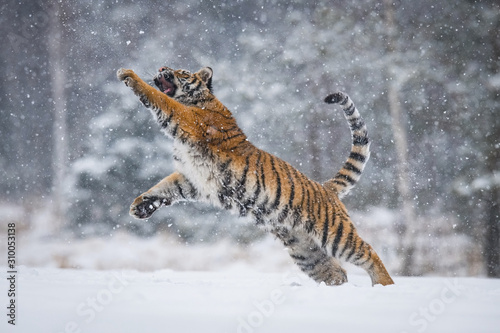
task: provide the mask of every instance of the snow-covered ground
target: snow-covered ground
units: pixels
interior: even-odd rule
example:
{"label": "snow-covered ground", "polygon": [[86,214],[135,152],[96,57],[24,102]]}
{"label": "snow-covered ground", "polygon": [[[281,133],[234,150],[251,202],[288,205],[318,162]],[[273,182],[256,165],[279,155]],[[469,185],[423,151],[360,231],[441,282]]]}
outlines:
{"label": "snow-covered ground", "polygon": [[[351,274],[349,283],[338,287],[319,286],[294,269],[278,273],[262,273],[245,266],[236,267],[218,272],[161,270],[150,272],[140,272],[133,270],[113,270],[105,271],[26,267],[20,266],[17,273],[16,326],[7,324],[6,303],[7,280],[3,278],[0,287],[4,301],[0,332],[122,332],[274,332],[454,332],[500,332],[500,280],[475,278],[395,278],[396,285],[386,287],[378,286],[372,287],[367,275]],[[7,272],[7,267],[1,267],[2,271]]]}
{"label": "snow-covered ground", "polygon": [[[116,232],[108,237],[78,239],[60,232],[57,236],[48,234],[49,226],[40,221],[27,228],[19,224],[16,254],[17,267],[15,304],[16,326],[8,324],[10,282],[5,278],[0,279],[0,332],[52,333],[73,332],[109,333],[146,332],[234,332],[238,333],[279,332],[428,332],[500,332],[500,279],[454,277],[431,277],[407,278],[395,276],[394,259],[381,242],[376,246],[394,278],[397,285],[372,287],[368,275],[354,266],[346,266],[349,282],[339,288],[316,284],[297,269],[281,244],[270,236],[246,245],[223,240],[213,243],[184,244],[173,234],[161,233],[149,238],[139,238],[124,232]],[[0,238],[0,258],[7,258],[5,236]],[[385,237],[379,225],[369,239],[377,242],[377,237]],[[9,277],[7,267],[0,260],[0,272]],[[460,270],[449,270],[460,276]],[[1,229],[1,234],[6,235],[8,231]],[[362,230],[368,230],[366,223]]]}

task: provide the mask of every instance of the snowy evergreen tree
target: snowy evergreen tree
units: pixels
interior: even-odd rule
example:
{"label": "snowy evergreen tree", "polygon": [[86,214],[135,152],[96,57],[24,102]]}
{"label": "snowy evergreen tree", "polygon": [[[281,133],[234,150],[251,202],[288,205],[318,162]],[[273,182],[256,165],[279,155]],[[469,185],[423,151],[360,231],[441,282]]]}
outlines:
{"label": "snowy evergreen tree", "polygon": [[[108,96],[117,96],[113,99],[121,101],[109,106],[108,110],[95,118],[90,123],[90,130],[86,155],[73,163],[72,170],[70,193],[73,202],[70,213],[77,226],[82,228],[81,235],[85,234],[87,227],[98,228],[97,232],[105,233],[118,226],[122,225],[126,226],[131,219],[128,215],[128,206],[137,195],[141,193],[141,189],[161,180],[163,174],[169,171],[171,163],[171,147],[163,142],[162,138],[156,134],[157,130],[156,125],[152,120],[149,112],[139,109],[135,96],[128,93],[118,83],[108,84]],[[142,223],[143,228],[151,228],[152,224]]]}

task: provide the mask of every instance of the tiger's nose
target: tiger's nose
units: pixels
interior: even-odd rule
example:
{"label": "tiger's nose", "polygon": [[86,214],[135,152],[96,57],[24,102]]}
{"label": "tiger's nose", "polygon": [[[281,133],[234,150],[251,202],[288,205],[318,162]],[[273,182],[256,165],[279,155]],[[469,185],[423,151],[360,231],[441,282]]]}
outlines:
{"label": "tiger's nose", "polygon": [[161,72],[167,69],[167,67],[161,67],[159,70],[159,72]]}

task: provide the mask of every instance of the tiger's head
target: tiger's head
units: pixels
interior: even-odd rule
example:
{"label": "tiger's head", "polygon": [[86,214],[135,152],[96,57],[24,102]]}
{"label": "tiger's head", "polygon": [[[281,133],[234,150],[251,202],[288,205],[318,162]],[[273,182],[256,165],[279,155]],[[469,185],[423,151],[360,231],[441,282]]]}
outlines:
{"label": "tiger's head", "polygon": [[196,105],[213,98],[212,91],[212,78],[213,72],[210,67],[205,67],[194,73],[182,69],[174,70],[168,67],[161,67],[158,74],[153,78],[154,82],[158,89],[170,97],[185,105]]}

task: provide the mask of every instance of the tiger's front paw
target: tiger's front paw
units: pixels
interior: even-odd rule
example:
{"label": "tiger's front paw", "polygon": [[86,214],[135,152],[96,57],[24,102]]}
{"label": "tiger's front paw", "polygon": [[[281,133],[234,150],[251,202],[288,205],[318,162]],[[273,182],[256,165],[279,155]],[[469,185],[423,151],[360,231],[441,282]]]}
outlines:
{"label": "tiger's front paw", "polygon": [[134,217],[140,219],[146,219],[150,217],[155,211],[163,205],[168,205],[171,203],[165,198],[160,198],[156,196],[151,196],[141,195],[135,199],[130,208],[129,214]]}
{"label": "tiger's front paw", "polygon": [[136,82],[136,78],[137,76],[133,70],[121,68],[117,72],[117,77],[120,81],[124,82],[126,86],[133,87],[135,82]]}

